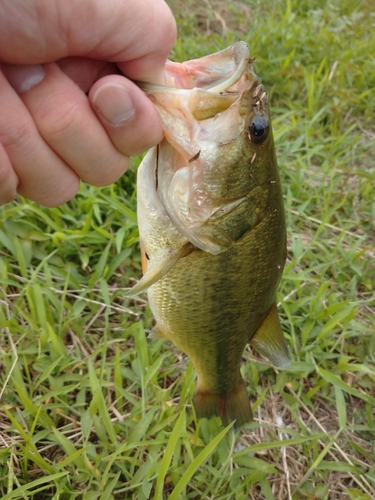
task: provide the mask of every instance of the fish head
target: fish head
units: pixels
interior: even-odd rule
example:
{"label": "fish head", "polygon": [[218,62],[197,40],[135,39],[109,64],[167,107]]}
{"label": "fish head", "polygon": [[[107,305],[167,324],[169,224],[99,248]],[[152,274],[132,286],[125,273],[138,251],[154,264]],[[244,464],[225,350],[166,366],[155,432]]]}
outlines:
{"label": "fish head", "polygon": [[[266,91],[252,68],[252,61],[247,44],[240,42],[218,53],[184,63],[168,62],[166,66],[167,85],[140,84],[157,108],[161,116],[165,137],[158,150],[156,170],[157,179],[155,188],[167,214],[181,233],[198,248],[216,255],[225,251],[259,220],[267,205],[268,190],[263,187],[278,181],[277,165]],[[227,228],[245,215],[248,223],[233,231]]]}

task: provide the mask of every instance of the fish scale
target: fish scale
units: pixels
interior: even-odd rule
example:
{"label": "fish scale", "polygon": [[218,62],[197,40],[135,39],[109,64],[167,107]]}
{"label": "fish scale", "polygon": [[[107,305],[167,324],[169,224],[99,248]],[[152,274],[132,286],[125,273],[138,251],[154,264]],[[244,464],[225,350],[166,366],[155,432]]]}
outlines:
{"label": "fish scale", "polygon": [[243,350],[248,342],[280,368],[289,364],[289,355],[279,322],[276,306],[276,295],[286,256],[286,229],[281,187],[268,108],[267,95],[258,77],[253,73],[247,44],[240,42],[230,48],[202,59],[180,64],[169,62],[166,67],[168,86],[142,84],[143,88],[159,109],[166,137],[159,146],[147,154],[138,170],[138,214],[144,276],[128,295],[137,294],[147,290],[150,306],[157,324],[154,334],[172,342],[192,360],[198,376],[194,404],[198,417],[220,416],[225,424],[235,419],[237,427],[251,420],[251,408],[240,369]]}

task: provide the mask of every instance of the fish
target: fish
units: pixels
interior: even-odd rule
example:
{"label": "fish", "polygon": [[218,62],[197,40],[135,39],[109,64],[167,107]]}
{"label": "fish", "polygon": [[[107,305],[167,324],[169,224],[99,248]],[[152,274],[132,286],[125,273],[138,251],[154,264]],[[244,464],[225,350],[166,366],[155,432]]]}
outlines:
{"label": "fish", "polygon": [[238,42],[224,50],[184,63],[166,62],[166,85],[139,83],[159,111],[165,136],[160,144],[149,151],[139,167],[137,177],[137,210],[142,260],[143,278],[126,294],[130,297],[147,291],[150,308],[156,321],[152,336],[169,340],[191,359],[197,374],[197,382],[193,402],[197,418],[219,416],[224,424],[234,421],[237,428],[252,420],[252,411],[244,380],[240,371],[244,348],[249,344],[281,369],[290,364],[290,357],[277,312],[276,295],[286,259],[286,228],[282,192],[269,111],[268,94],[253,69],[249,48],[245,42]]}

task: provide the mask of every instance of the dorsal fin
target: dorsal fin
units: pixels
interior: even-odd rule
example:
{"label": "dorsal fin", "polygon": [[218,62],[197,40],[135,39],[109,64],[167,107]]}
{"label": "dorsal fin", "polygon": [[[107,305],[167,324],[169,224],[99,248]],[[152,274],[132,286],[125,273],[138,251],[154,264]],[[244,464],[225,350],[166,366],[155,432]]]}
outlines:
{"label": "dorsal fin", "polygon": [[268,314],[259,327],[256,332],[249,341],[250,345],[256,349],[260,353],[266,357],[276,366],[282,368],[286,368],[291,362],[289,351],[286,343],[284,337],[279,320],[276,303],[274,303],[271,307]]}

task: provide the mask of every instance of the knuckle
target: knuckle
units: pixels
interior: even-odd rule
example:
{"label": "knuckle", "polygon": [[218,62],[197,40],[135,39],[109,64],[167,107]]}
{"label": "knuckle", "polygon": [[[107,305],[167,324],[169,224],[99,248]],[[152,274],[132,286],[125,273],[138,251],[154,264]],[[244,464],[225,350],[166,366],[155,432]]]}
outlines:
{"label": "knuckle", "polygon": [[125,156],[118,152],[115,159],[109,160],[105,163],[101,169],[95,169],[93,170],[99,173],[93,177],[89,179],[81,178],[85,181],[97,187],[102,187],[107,186],[115,182],[125,173],[128,168],[130,162],[129,157]]}
{"label": "knuckle", "polygon": [[40,127],[43,128],[43,134],[50,139],[63,137],[68,138],[74,136],[77,131],[79,124],[82,120],[82,115],[80,111],[80,104],[76,100],[68,99],[64,95],[58,96],[60,97],[55,96],[54,102],[46,105],[45,111],[40,118]]}
{"label": "knuckle", "polygon": [[[159,11],[158,21],[159,21],[153,30],[155,35],[158,37],[157,46],[158,44],[158,50],[162,49],[168,55],[170,51],[175,43],[177,36],[177,28],[175,19],[169,6],[165,3],[158,6],[158,9],[163,9],[163,13]],[[157,27],[159,28],[157,33],[155,33]]]}
{"label": "knuckle", "polygon": [[17,152],[23,149],[28,141],[32,138],[33,134],[33,127],[26,121],[20,120],[15,123],[11,122],[8,122],[7,127],[1,128],[0,131],[0,142],[4,148],[8,152]]}
{"label": "knuckle", "polygon": [[41,193],[33,197],[33,201],[34,201],[44,206],[49,208],[53,208],[63,204],[72,199],[77,193],[79,189],[80,183],[79,179],[76,175],[71,175],[57,186],[53,186],[48,189],[46,189]]}
{"label": "knuckle", "polygon": [[[156,10],[150,11],[145,22],[145,26],[152,26],[152,37],[144,39],[142,45],[143,55],[150,55],[164,63],[166,58],[170,52],[174,45],[177,37],[177,28],[175,19],[170,9],[167,4],[163,2],[163,4],[154,5]],[[154,22],[156,18],[158,22]]]}
{"label": "knuckle", "polygon": [[[144,107],[139,114],[138,122],[130,131],[129,128],[124,130],[121,138],[118,138],[117,147],[121,152],[130,156],[137,156],[141,154],[152,147],[156,146],[163,138],[163,131],[158,114],[155,108],[148,109]],[[149,120],[151,116],[153,119]]]}
{"label": "knuckle", "polygon": [[14,180],[14,178],[10,173],[8,168],[3,168],[0,164],[0,205],[8,203],[15,200],[17,196],[17,184]]}
{"label": "knuckle", "polygon": [[0,205],[5,205],[3,204],[9,203],[15,200],[18,194],[15,187],[13,188],[9,188],[3,191],[4,190],[0,190]]}
{"label": "knuckle", "polygon": [[172,49],[176,41],[177,35],[177,29],[176,22],[173,16],[171,15],[168,22],[167,23],[167,27],[166,25],[164,34],[165,38],[165,45],[168,52],[169,53]]}
{"label": "knuckle", "polygon": [[15,191],[11,191],[13,192],[0,193],[0,206],[11,202],[15,200],[17,196],[17,192]]}

